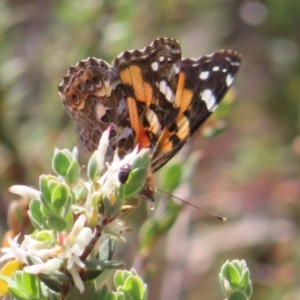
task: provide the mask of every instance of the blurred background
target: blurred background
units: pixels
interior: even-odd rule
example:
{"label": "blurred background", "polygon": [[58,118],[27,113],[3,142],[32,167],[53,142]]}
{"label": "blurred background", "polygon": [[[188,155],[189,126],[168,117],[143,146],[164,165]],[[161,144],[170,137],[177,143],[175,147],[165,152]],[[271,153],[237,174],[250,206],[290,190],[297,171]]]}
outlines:
{"label": "blurred background", "polygon": [[[8,187],[15,183],[38,187],[38,175],[51,172],[51,160],[54,147],[71,149],[78,143],[73,123],[64,110],[56,88],[69,68],[90,55],[110,61],[123,50],[146,47],[153,39],[161,36],[172,37],[180,40],[183,57],[197,57],[225,48],[236,50],[242,54],[242,67],[230,93],[224,103],[221,118],[212,119],[211,124],[228,123],[228,129],[213,139],[203,139],[201,132],[194,137],[180,155],[192,153],[192,157],[200,157],[194,170],[195,174],[188,187],[189,193],[178,191],[180,196],[210,211],[227,217],[227,222],[220,222],[185,204],[176,223],[169,233],[157,241],[147,259],[153,270],[149,283],[150,299],[224,299],[218,281],[218,274],[222,264],[228,259],[245,259],[250,269],[254,290],[253,299],[299,299],[300,291],[299,252],[300,198],[300,119],[300,1],[292,0],[245,1],[235,0],[221,0],[199,1],[194,0],[132,1],[95,1],[12,0],[0,2],[0,195],[2,236],[7,229],[6,216],[9,203],[17,198],[8,192]],[[122,259],[126,256],[128,270],[132,266],[136,250],[136,232],[146,218],[152,218],[158,213],[145,210],[129,224],[133,230],[125,235],[127,241],[120,249],[118,256]]]}

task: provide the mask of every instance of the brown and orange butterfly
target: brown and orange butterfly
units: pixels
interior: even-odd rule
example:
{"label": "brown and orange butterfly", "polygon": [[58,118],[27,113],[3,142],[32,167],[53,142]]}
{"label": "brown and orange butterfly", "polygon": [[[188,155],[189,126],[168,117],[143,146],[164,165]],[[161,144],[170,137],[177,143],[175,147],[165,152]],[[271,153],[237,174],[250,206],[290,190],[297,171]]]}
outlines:
{"label": "brown and orange butterfly", "polygon": [[75,121],[80,141],[90,153],[98,147],[99,139],[108,126],[112,127],[109,142],[108,160],[117,148],[120,158],[132,151],[138,143],[140,149],[145,148],[150,148],[152,156],[149,178],[141,194],[153,200],[153,189],[151,183],[151,174],[159,169],[169,161],[183,146],[191,136],[213,112],[235,79],[240,66],[241,57],[237,52],[230,50],[223,50],[195,59],[182,59],[180,44],[175,39],[165,38],[158,38],[142,50],[132,50],[123,52],[115,58],[111,66],[105,61],[94,58],[88,58],[78,63],[75,67],[71,67],[59,87],[59,91],[66,110]]}

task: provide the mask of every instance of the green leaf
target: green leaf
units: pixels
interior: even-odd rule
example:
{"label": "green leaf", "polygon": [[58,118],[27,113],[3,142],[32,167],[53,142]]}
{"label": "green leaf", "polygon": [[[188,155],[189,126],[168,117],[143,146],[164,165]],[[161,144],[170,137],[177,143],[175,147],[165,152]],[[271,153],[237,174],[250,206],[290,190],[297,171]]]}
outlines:
{"label": "green leaf", "polygon": [[238,290],[234,291],[227,299],[228,300],[247,300],[248,298],[244,293]]}
{"label": "green leaf", "polygon": [[127,270],[123,270],[122,273],[123,282],[122,286],[124,284],[128,277],[132,275],[131,272],[130,272]]}
{"label": "green leaf", "polygon": [[[41,274],[38,276],[43,283],[51,290],[55,292],[60,293],[63,291],[63,281],[53,275],[53,276]],[[70,281],[71,283],[71,278]]]}
{"label": "green leaf", "polygon": [[71,163],[71,159],[69,155],[68,155],[64,152],[60,150],[56,150],[58,151],[55,151],[52,161],[52,167],[56,174],[63,176],[67,176],[66,175]]}
{"label": "green leaf", "polygon": [[52,215],[46,219],[46,224],[49,229],[59,232],[61,232],[65,230],[67,228],[68,224],[64,219],[56,215]]}
{"label": "green leaf", "polygon": [[110,292],[106,295],[105,300],[118,300],[118,299],[117,295],[113,292]]}
{"label": "green leaf", "polygon": [[139,193],[141,189],[142,189],[147,178],[151,160],[150,157],[149,149],[142,149],[132,160],[130,164],[131,168],[131,171],[127,180],[125,184],[120,185],[117,191],[117,195],[119,199],[124,199],[129,198]]}
{"label": "green leaf", "polygon": [[0,275],[0,279],[4,281],[7,285],[11,287],[18,288],[19,286],[16,281],[12,279],[12,278],[5,275]]}
{"label": "green leaf", "polygon": [[40,298],[42,294],[40,284],[37,276],[24,272],[23,271],[22,281],[22,285],[23,289],[27,295],[31,298],[35,298],[38,299]]}
{"label": "green leaf", "polygon": [[20,289],[12,286],[8,286],[10,287],[8,288],[11,294],[17,299],[23,299],[27,300],[28,298],[28,296]]}
{"label": "green leaf", "polygon": [[238,271],[232,263],[228,262],[226,262],[223,266],[221,270],[221,272],[222,276],[228,280],[230,286],[233,290],[237,288],[238,288],[239,283],[240,279],[240,276]]}
{"label": "green leaf", "polygon": [[114,292],[114,293],[117,297],[118,300],[126,300],[125,296],[123,292]]}
{"label": "green leaf", "polygon": [[245,290],[248,284],[249,278],[249,270],[247,270],[249,269],[245,270],[240,279],[239,285],[239,289],[244,290]]}
{"label": "green leaf", "polygon": [[162,174],[160,174],[161,183],[161,188],[166,191],[170,192],[170,193],[174,191],[180,184],[183,172],[183,165],[179,163],[174,162],[169,165],[169,164],[163,169]]}
{"label": "green leaf", "polygon": [[57,208],[61,208],[65,206],[67,202],[70,195],[70,190],[68,186],[64,184],[61,183],[57,185],[51,194],[51,201],[54,207]]}
{"label": "green leaf", "polygon": [[42,213],[41,215],[41,203],[39,200],[33,199],[32,199],[29,204],[29,208],[28,215],[33,226],[37,229],[42,229],[42,225],[44,220],[44,217]]}
{"label": "green leaf", "polygon": [[22,288],[23,281],[22,283],[23,277],[23,271],[19,270],[20,271],[16,271],[14,274],[13,278],[19,287]]}
{"label": "green leaf", "polygon": [[57,179],[58,178],[53,178],[55,179],[49,179],[48,182],[48,189],[50,193],[50,201],[48,202],[51,202],[51,199],[52,193],[55,189],[60,183]]}
{"label": "green leaf", "polygon": [[143,299],[144,295],[144,285],[143,283],[138,277],[130,275],[126,280],[123,285],[123,287],[126,291],[130,292],[130,294],[133,298],[134,299]]}
{"label": "green leaf", "polygon": [[235,260],[231,261],[231,264],[236,268],[240,275],[241,275],[245,268],[246,268],[245,261],[243,260]]}
{"label": "green leaf", "polygon": [[152,220],[154,219],[148,219],[142,226],[139,232],[139,250],[146,249],[150,249],[155,241],[162,235],[166,233],[173,225],[176,221],[179,214],[182,209],[181,204],[180,206],[176,204],[171,206],[166,210],[164,215],[163,215],[158,219]]}
{"label": "green leaf", "polygon": [[95,151],[91,156],[88,162],[87,171],[88,178],[93,182],[99,177],[102,171],[102,166],[100,166],[100,165],[97,158],[97,152]]}
{"label": "green leaf", "polygon": [[124,280],[123,282],[123,278],[122,271],[121,270],[117,270],[115,273],[114,278],[114,285],[116,289],[120,286],[123,286]]}
{"label": "green leaf", "polygon": [[73,154],[70,150],[65,148],[66,149],[60,150],[58,148],[58,153],[60,151],[67,155],[72,161],[73,159]]}
{"label": "green leaf", "polygon": [[139,276],[134,268],[133,267],[130,271],[131,275],[139,277]]}
{"label": "green leaf", "polygon": [[116,238],[114,237],[109,237],[102,243],[99,249],[100,259],[103,260],[111,260],[115,251],[116,247]]}
{"label": "green leaf", "polygon": [[42,195],[45,200],[45,201],[50,202],[51,200],[51,194],[49,190],[48,185],[49,177],[45,175],[41,175],[39,178],[39,184],[40,190]]}
{"label": "green leaf", "polygon": [[[238,297],[243,297],[240,299],[249,298],[252,293],[252,284],[250,279],[250,275],[245,260],[234,260],[231,262],[227,261],[222,267],[219,276],[221,287],[225,295],[229,296],[233,299],[238,299]],[[236,293],[239,291],[241,293]]]}
{"label": "green leaf", "polygon": [[86,274],[86,278],[89,280],[93,280],[100,276],[102,273],[104,271],[108,269],[118,269],[123,268],[125,264],[123,262],[113,261],[103,261],[94,259],[94,260],[85,261],[85,262],[87,269]]}
{"label": "green leaf", "polygon": [[124,184],[120,185],[117,192],[117,197],[120,199],[124,199],[129,198],[139,193],[143,187],[148,176],[148,169],[144,168],[139,168],[131,171],[128,178],[127,182]]}
{"label": "green leaf", "polygon": [[80,168],[79,164],[77,160],[73,160],[71,163],[66,175],[66,179],[68,183],[72,185],[78,181],[80,173]]}
{"label": "green leaf", "polygon": [[106,261],[94,259],[90,259],[92,260],[87,260],[84,262],[88,270],[97,271],[101,271],[107,269],[118,269],[123,268],[125,264],[122,262],[116,261],[112,261],[106,260]]}
{"label": "green leaf", "polygon": [[132,296],[130,291],[125,290],[123,286],[120,286],[118,289],[117,293],[123,293],[125,300],[141,300],[139,299],[132,298],[134,297]]}
{"label": "green leaf", "polygon": [[[41,214],[45,217],[48,217],[56,213],[55,210],[55,209],[51,203],[47,203],[47,202],[43,200],[43,197],[41,197],[41,204],[42,204],[40,208],[41,208],[40,210]],[[44,221],[44,218],[43,219]]]}
{"label": "green leaf", "polygon": [[112,215],[111,214],[112,209],[111,204],[109,200],[106,196],[107,195],[103,195],[102,198],[102,202],[104,210],[104,215],[108,217]]}
{"label": "green leaf", "polygon": [[86,186],[84,184],[80,183],[79,183],[72,189],[73,191],[75,196],[75,200],[76,202],[83,199],[86,199],[88,194],[88,190]]}
{"label": "green leaf", "polygon": [[64,218],[63,218],[67,225],[65,229],[63,230],[66,232],[72,231],[71,230],[74,222],[73,217],[74,219],[72,211],[70,209],[65,217],[64,215]]}
{"label": "green leaf", "polygon": [[94,300],[102,300],[107,299],[105,298],[108,293],[108,289],[107,285],[104,285],[102,288],[97,290]]}

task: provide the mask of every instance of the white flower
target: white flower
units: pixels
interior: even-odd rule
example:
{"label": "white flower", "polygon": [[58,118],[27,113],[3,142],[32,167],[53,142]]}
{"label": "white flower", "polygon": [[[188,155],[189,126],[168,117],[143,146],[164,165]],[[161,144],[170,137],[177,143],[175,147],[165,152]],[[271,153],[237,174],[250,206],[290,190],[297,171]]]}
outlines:
{"label": "white flower", "polygon": [[1,255],[0,262],[6,261],[5,260],[13,258],[18,260],[26,264],[27,264],[27,258],[26,260],[27,255],[26,251],[19,245],[17,241],[20,235],[18,235],[12,239],[10,238],[8,238],[8,243],[10,247],[6,247],[1,249],[1,252],[6,254],[3,255],[2,257]]}
{"label": "white flower", "polygon": [[14,185],[9,188],[9,192],[28,198],[40,200],[40,191],[34,189],[26,186],[20,185]]}
{"label": "white flower", "polygon": [[138,144],[133,151],[125,156],[121,161],[119,157],[117,154],[117,152],[115,152],[114,158],[111,164],[107,163],[107,169],[106,173],[102,175],[98,182],[101,187],[100,188],[98,192],[103,193],[109,197],[114,191],[117,186],[118,188],[121,184],[119,180],[119,173],[122,167],[127,164],[131,165],[132,161],[136,158],[136,156],[144,152],[139,152],[138,148]]}
{"label": "white flower", "polygon": [[111,126],[109,126],[103,133],[100,139],[98,149],[96,150],[98,163],[101,169],[103,169],[104,165],[104,161],[106,156],[107,150],[109,146],[109,137],[111,129]]}
{"label": "white flower", "polygon": [[53,247],[53,241],[49,239],[50,240],[47,240],[43,241],[32,238],[30,235],[25,235],[24,238],[24,246],[27,250],[32,249],[38,250],[41,249],[49,249]]}
{"label": "white flower", "polygon": [[92,232],[91,228],[84,226],[86,219],[86,215],[80,215],[76,221],[71,232],[66,240],[64,244],[64,251],[58,254],[58,258],[63,259],[67,259],[67,268],[73,279],[75,285],[80,291],[82,294],[84,287],[82,280],[79,275],[79,268],[84,268],[85,264],[81,261],[80,257],[83,252],[85,248],[90,242],[92,238]]}
{"label": "white flower", "polygon": [[77,269],[75,267],[71,267],[73,268],[69,269],[69,273],[70,273],[73,279],[75,285],[82,294],[84,291],[84,286],[83,281],[82,281]]}
{"label": "white flower", "polygon": [[81,214],[78,218],[74,224],[72,229],[67,240],[67,244],[70,246],[72,246],[75,242],[78,235],[84,227],[87,217],[83,214]]}
{"label": "white flower", "polygon": [[57,270],[60,269],[61,266],[63,262],[61,259],[55,258],[51,258],[53,259],[50,259],[44,263],[37,264],[29,266],[24,267],[23,271],[32,274],[39,274],[48,272],[52,272]]}

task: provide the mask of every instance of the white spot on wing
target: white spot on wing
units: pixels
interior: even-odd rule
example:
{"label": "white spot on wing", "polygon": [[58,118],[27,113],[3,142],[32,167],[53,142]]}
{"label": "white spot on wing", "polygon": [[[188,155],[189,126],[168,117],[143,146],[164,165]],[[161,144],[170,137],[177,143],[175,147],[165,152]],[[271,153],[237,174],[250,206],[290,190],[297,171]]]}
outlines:
{"label": "white spot on wing", "polygon": [[163,81],[160,81],[159,87],[160,93],[161,91],[164,95],[165,94],[167,85],[166,82],[167,81],[161,80]]}
{"label": "white spot on wing", "polygon": [[167,86],[166,94],[165,95],[167,100],[172,103],[174,99],[174,96],[172,91],[170,87]]}
{"label": "white spot on wing", "polygon": [[162,62],[166,59],[165,58],[164,56],[160,56],[159,59],[160,62]]}
{"label": "white spot on wing", "polygon": [[126,102],[124,98],[122,98],[117,107],[117,111],[118,115],[119,115],[125,111],[126,107]]}
{"label": "white spot on wing", "polygon": [[160,125],[159,121],[156,115],[152,110],[148,108],[145,115],[150,125],[149,129],[152,133],[157,134],[159,133],[161,128]]}
{"label": "white spot on wing", "polygon": [[228,74],[226,78],[226,82],[227,86],[230,86],[232,83],[234,79],[234,77],[229,74]]}
{"label": "white spot on wing", "polygon": [[219,71],[220,69],[220,67],[219,66],[215,66],[215,68],[214,66],[212,70],[215,71]]}
{"label": "white spot on wing", "polygon": [[174,99],[174,95],[171,89],[167,84],[166,81],[161,81],[159,87],[160,92],[165,95],[166,99],[170,102],[172,103]]}
{"label": "white spot on wing", "polygon": [[212,92],[213,91],[209,89],[205,89],[202,93],[201,95],[201,99],[205,102],[208,110],[212,112],[213,111],[215,110],[217,106],[216,99]]}
{"label": "white spot on wing", "polygon": [[118,127],[119,130],[117,132],[117,138],[118,142],[122,139],[127,139],[131,134],[132,136],[133,132],[132,128],[128,127],[120,128]]}
{"label": "white spot on wing", "polygon": [[200,73],[199,78],[202,80],[206,80],[208,77],[210,72],[208,71],[204,71]]}
{"label": "white spot on wing", "polygon": [[154,71],[158,71],[159,67],[159,63],[155,61],[155,63],[154,61],[151,65],[152,70]]}
{"label": "white spot on wing", "polygon": [[189,126],[190,123],[188,118],[184,117],[183,116],[177,124],[179,131],[181,137],[187,136],[191,133],[188,132],[190,131]]}
{"label": "white spot on wing", "polygon": [[101,119],[106,113],[107,108],[102,104],[101,103],[97,103],[95,109],[96,116],[99,121],[101,120]]}

